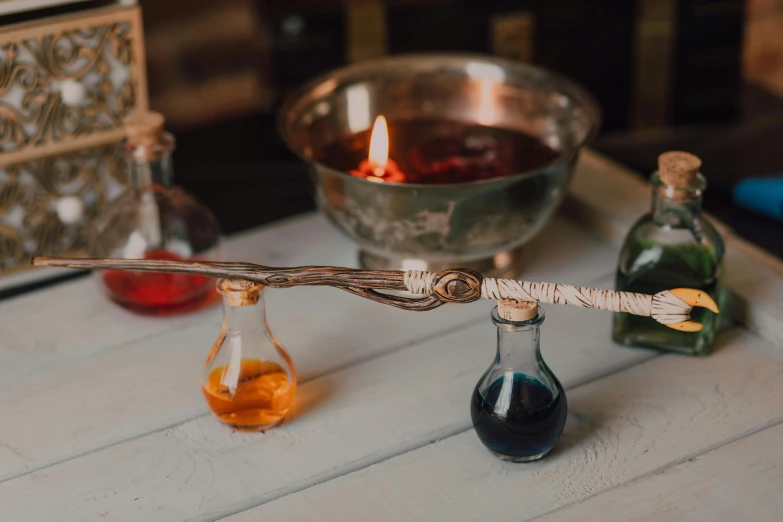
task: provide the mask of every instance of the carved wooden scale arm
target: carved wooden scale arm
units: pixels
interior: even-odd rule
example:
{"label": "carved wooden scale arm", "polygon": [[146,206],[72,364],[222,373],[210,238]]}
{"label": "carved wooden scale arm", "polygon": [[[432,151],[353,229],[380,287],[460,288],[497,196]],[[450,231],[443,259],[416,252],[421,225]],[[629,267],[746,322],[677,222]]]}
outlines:
{"label": "carved wooden scale arm", "polygon": [[[468,269],[449,269],[436,273],[421,271],[376,271],[324,266],[278,268],[246,263],[192,261],[145,260],[35,257],[32,261],[32,265],[39,266],[178,273],[253,281],[270,287],[283,288],[298,286],[331,286],[379,302],[407,310],[424,311],[436,308],[445,303],[466,303],[481,299],[527,301],[578,306],[651,317],[670,328],[686,331],[700,331],[704,326],[689,319],[692,307],[704,307],[714,312],[719,313],[717,305],[707,293],[701,290],[682,288],[667,290],[651,295],[550,283],[537,283],[503,279],[485,278],[478,273]],[[421,297],[405,297],[379,292],[379,290],[406,291]]]}

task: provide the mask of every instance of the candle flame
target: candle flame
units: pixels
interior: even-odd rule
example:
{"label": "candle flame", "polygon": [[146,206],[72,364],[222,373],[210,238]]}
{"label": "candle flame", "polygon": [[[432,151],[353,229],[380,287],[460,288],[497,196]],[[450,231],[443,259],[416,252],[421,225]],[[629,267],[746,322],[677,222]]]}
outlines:
{"label": "candle flame", "polygon": [[380,171],[381,177],[388,163],[389,149],[389,137],[386,119],[383,115],[379,115],[376,119],[372,130],[369,149],[368,161],[374,171]]}

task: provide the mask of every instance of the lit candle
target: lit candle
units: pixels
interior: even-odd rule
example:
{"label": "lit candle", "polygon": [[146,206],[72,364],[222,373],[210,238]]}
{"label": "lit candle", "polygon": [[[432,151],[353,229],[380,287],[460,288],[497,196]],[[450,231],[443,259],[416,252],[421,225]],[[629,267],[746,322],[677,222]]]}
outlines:
{"label": "lit candle", "polygon": [[375,121],[372,132],[369,146],[368,163],[373,173],[378,177],[383,177],[388,163],[389,143],[388,127],[384,115],[379,115]]}
{"label": "lit candle", "polygon": [[358,170],[352,170],[351,174],[358,177],[362,177],[373,182],[405,182],[405,177],[396,164],[389,156],[390,141],[388,127],[385,117],[380,114],[375,120],[371,134],[369,146],[368,158],[361,161]]}

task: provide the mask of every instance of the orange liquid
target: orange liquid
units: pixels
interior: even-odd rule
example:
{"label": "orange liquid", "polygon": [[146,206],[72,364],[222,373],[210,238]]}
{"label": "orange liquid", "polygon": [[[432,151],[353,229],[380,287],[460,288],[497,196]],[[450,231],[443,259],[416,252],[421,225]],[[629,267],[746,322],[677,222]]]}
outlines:
{"label": "orange liquid", "polygon": [[218,367],[210,373],[206,383],[202,383],[202,388],[207,404],[214,415],[225,424],[242,431],[261,431],[275,426],[282,420],[289,410],[295,394],[296,382],[295,376],[290,380],[284,369],[277,363],[255,359],[243,359],[240,364],[239,377],[230,378],[226,375],[226,367]]}

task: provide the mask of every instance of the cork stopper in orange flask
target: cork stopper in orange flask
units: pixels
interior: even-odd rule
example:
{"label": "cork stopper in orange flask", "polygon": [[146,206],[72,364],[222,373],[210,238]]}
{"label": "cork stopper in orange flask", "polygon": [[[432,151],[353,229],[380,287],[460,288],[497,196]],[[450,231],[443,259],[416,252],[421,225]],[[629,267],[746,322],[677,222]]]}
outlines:
{"label": "cork stopper in orange flask", "polygon": [[264,290],[261,284],[245,280],[237,279],[220,279],[217,284],[218,291],[223,295],[228,305],[233,307],[240,306],[251,306],[256,304],[259,299],[259,294]]}

